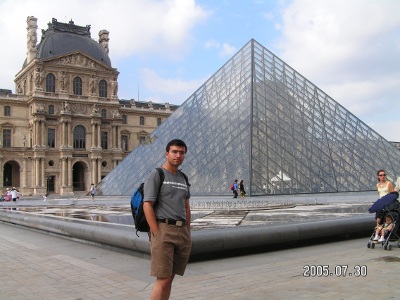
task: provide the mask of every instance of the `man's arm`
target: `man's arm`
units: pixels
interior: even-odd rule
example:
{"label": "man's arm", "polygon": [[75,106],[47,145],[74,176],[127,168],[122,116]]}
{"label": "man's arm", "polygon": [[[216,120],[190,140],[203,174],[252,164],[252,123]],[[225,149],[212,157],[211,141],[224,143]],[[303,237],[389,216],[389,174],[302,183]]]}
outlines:
{"label": "man's arm", "polygon": [[186,199],[185,201],[186,217],[187,226],[189,231],[190,231],[191,216],[191,212],[190,207],[189,199]]}
{"label": "man's arm", "polygon": [[153,234],[157,233],[158,229],[158,225],[156,217],[154,210],[154,203],[156,202],[149,201],[145,201],[143,204],[143,209],[145,216],[150,228],[150,230]]}

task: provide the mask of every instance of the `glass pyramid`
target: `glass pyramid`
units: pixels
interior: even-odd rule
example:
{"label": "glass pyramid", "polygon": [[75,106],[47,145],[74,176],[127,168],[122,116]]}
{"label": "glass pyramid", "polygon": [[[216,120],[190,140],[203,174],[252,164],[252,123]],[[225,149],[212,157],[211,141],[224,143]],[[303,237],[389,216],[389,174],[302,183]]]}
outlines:
{"label": "glass pyramid", "polygon": [[400,169],[400,152],[391,144],[308,80],[256,41],[251,40],[196,91],[163,123],[147,138],[147,142],[133,150],[101,183],[98,190],[104,195],[131,195],[133,191],[148,175],[152,169],[162,165],[165,160],[165,147],[169,140],[176,138],[183,139],[188,146],[188,153],[181,169],[187,174],[192,185],[191,189],[192,195],[231,195],[229,188],[234,179],[243,179],[247,195],[286,194],[356,191],[374,190],[377,169],[385,169],[390,180],[394,180]]}

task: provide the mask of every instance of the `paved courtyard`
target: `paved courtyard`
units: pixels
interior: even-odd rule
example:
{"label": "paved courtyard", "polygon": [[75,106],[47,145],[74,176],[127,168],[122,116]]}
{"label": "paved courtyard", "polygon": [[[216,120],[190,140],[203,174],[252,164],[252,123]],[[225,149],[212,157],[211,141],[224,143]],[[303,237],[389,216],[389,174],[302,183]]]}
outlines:
{"label": "paved courtyard", "polygon": [[[368,236],[351,240],[325,240],[318,244],[295,244],[271,245],[262,253],[244,253],[240,256],[219,258],[211,256],[208,260],[190,262],[185,276],[176,278],[170,299],[307,299],[318,297],[329,299],[400,299],[398,281],[400,269],[400,248],[394,247],[392,251],[386,251],[379,245],[374,249],[367,248]],[[149,275],[150,262],[148,258],[140,258],[125,250],[116,251],[88,242],[84,242],[43,233],[28,228],[0,222],[0,299],[148,299],[154,280]],[[200,204],[193,211],[204,216],[198,219],[215,217],[215,211],[223,212],[212,221],[207,221],[218,227],[225,217],[225,226],[246,226],[245,222],[258,222],[257,218],[264,218],[264,222],[292,222],[294,217],[304,222],[309,218],[341,217],[353,214],[366,214],[365,209],[374,202],[375,193],[366,193],[343,198],[338,195],[316,199],[309,197],[288,200],[278,197],[269,202],[269,207],[249,208],[245,216],[241,215],[241,209],[220,210],[215,207],[221,204],[221,200],[195,198]],[[69,198],[50,199],[46,202],[39,199],[25,199],[15,204],[1,203],[2,209],[21,210],[27,209],[51,212],[61,208],[64,214],[69,208],[74,213],[96,216],[102,211],[123,213],[118,209],[126,204],[127,199],[120,199],[110,204],[106,198],[97,197],[95,204],[84,198],[77,199]],[[226,220],[227,215],[236,216],[238,220]],[[253,205],[257,206],[261,200],[254,200]]]}
{"label": "paved courtyard", "polygon": [[[271,247],[270,251],[257,254],[189,263],[185,276],[176,278],[170,299],[311,299],[315,297],[329,299],[400,299],[400,291],[398,285],[400,266],[400,249],[395,248],[391,251],[385,251],[379,246],[374,249],[367,249],[367,237],[353,240],[337,241],[316,245],[284,249],[275,249]],[[154,280],[149,275],[150,260],[127,254],[100,248],[95,246],[0,223],[0,299],[140,299],[148,299]],[[329,268],[327,276],[322,275],[325,268]],[[378,287],[377,278],[381,279]]]}

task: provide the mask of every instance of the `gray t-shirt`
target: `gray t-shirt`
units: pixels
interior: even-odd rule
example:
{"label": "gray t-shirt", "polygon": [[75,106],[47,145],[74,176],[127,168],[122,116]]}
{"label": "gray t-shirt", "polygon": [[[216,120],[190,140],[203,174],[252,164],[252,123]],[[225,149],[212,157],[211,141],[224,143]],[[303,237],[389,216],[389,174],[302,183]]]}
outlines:
{"label": "gray t-shirt", "polygon": [[190,198],[190,191],[187,185],[184,177],[180,171],[174,174],[163,168],[165,176],[163,184],[161,187],[160,193],[157,197],[160,182],[160,178],[157,170],[155,168],[150,174],[144,185],[144,201],[157,201],[154,206],[157,219],[163,219],[186,220],[185,200]]}

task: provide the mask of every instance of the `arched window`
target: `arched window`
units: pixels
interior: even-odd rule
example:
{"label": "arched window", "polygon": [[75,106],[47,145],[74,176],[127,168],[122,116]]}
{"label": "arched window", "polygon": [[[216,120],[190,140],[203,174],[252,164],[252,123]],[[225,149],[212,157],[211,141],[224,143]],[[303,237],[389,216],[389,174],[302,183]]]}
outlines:
{"label": "arched window", "polygon": [[54,105],[49,105],[48,108],[48,114],[53,115],[54,113]]}
{"label": "arched window", "polygon": [[99,97],[105,97],[106,99],[107,95],[107,82],[104,80],[100,80],[99,83]]}
{"label": "arched window", "polygon": [[4,116],[11,116],[11,107],[9,106],[4,106]]}
{"label": "arched window", "polygon": [[55,78],[54,74],[50,73],[46,75],[46,92],[49,92],[54,93],[55,91]]}
{"label": "arched window", "polygon": [[120,116],[122,117],[122,124],[127,124],[127,116],[125,115]]}
{"label": "arched window", "polygon": [[86,147],[86,132],[84,127],[80,125],[79,125],[74,128],[74,148],[77,149],[85,149]]}
{"label": "arched window", "polygon": [[140,116],[140,125],[144,125],[145,121],[145,120],[144,116]]}
{"label": "arched window", "polygon": [[73,91],[74,95],[82,95],[82,79],[79,77],[75,77],[73,80]]}

